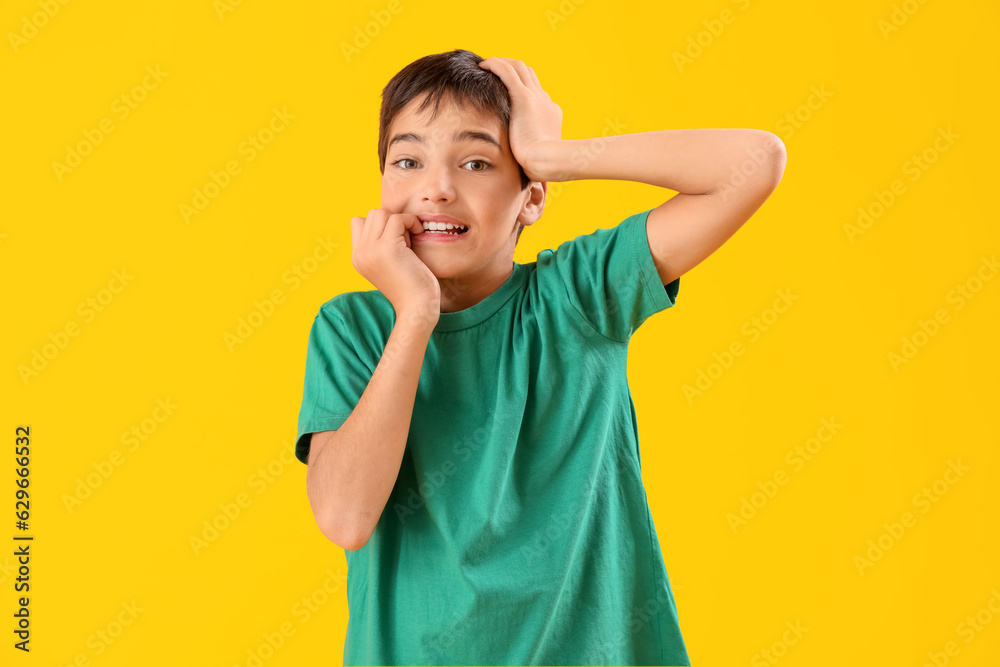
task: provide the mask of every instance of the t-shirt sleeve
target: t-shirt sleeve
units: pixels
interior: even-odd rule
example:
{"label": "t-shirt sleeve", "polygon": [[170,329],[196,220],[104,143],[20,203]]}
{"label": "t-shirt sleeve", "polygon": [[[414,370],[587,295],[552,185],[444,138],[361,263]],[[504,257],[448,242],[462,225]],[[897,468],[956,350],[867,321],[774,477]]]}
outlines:
{"label": "t-shirt sleeve", "polygon": [[646,232],[646,221],[651,209],[628,217],[614,228],[597,230],[561,244],[550,258],[570,302],[591,327],[606,337],[621,342],[627,342],[638,327],[650,316],[674,305],[679,288],[679,277],[666,285],[662,284],[651,253]]}
{"label": "t-shirt sleeve", "polygon": [[314,320],[308,340],[303,396],[298,421],[295,456],[307,465],[311,433],[339,429],[358,403],[372,375],[372,371],[358,355],[352,341],[351,330],[329,302],[320,309]]}

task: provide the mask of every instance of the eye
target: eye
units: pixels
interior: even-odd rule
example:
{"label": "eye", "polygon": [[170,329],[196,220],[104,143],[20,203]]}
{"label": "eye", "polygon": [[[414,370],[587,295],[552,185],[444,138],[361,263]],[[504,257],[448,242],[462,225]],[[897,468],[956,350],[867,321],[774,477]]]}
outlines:
{"label": "eye", "polygon": [[482,169],[470,169],[470,171],[478,171],[480,172],[485,171],[492,167],[489,163],[483,160],[476,159],[472,160],[464,164],[470,164],[477,163],[482,165]]}
{"label": "eye", "polygon": [[[398,165],[399,162],[412,162],[416,163],[416,161],[410,158],[402,158],[392,163],[394,165]],[[399,167],[400,169],[405,170],[412,170],[407,168],[402,167]]]}

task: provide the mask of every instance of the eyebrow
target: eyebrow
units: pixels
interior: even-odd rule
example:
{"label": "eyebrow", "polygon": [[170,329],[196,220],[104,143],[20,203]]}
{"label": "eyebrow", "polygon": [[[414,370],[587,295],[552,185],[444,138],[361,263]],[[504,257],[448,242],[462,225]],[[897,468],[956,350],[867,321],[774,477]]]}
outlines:
{"label": "eyebrow", "polygon": [[[469,130],[464,130],[453,135],[453,142],[472,141],[484,142],[490,144],[499,150],[503,150],[502,149],[497,139],[491,135],[485,132]],[[392,147],[395,143],[408,141],[420,144],[426,144],[424,138],[420,135],[410,132],[394,135],[388,145],[387,149]]]}

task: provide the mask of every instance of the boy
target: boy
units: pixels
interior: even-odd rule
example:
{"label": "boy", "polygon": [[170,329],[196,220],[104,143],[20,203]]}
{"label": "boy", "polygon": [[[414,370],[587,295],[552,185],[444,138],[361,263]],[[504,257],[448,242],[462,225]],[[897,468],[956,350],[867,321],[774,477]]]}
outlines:
{"label": "boy", "polygon": [[[644,319],[673,305],[684,273],[713,252],[745,222],[775,188],[784,168],[784,147],[774,134],[753,130],[675,130],[578,141],[561,140],[561,111],[541,88],[533,70],[520,61],[457,50],[419,59],[399,72],[383,90],[380,126],[381,207],[351,221],[352,265],[378,289],[340,294],[321,306],[310,333],[295,455],[308,466],[306,492],[322,534],[347,550],[349,619],[343,664],[627,664],[690,665],[641,477],[637,421],[626,378],[627,341]],[[521,230],[542,215],[548,182],[587,178],[636,180],[680,192],[660,206],[538,254],[536,263],[516,264],[512,258]],[[731,177],[749,157],[757,167]]]}

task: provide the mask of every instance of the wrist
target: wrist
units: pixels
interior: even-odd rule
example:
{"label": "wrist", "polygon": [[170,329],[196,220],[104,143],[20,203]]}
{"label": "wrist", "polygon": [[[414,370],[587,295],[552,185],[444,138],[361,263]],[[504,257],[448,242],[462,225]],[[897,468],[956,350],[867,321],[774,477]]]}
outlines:
{"label": "wrist", "polygon": [[570,175],[569,162],[569,141],[560,139],[553,139],[541,143],[536,149],[531,157],[525,161],[524,169],[526,174],[531,180],[539,182],[556,182],[570,179],[565,177]]}
{"label": "wrist", "polygon": [[395,328],[402,328],[411,333],[430,335],[440,318],[440,302],[429,301],[421,305],[404,308],[397,313]]}

